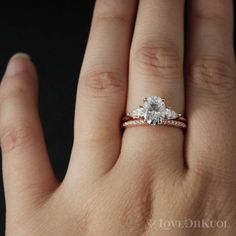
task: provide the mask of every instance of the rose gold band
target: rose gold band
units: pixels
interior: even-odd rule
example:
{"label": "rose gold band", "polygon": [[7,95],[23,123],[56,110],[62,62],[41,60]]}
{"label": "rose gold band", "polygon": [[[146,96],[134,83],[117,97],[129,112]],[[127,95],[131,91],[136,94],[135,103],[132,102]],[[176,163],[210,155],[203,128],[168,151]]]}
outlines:
{"label": "rose gold band", "polygon": [[146,120],[143,119],[131,119],[133,120],[128,120],[123,122],[122,124],[122,128],[132,127],[139,126],[169,126],[179,128],[183,128],[183,129],[187,127],[186,123],[182,121],[178,120],[162,120],[160,124],[156,125],[151,125],[144,121]]}
{"label": "rose gold band", "polygon": [[[122,122],[129,121],[129,120],[133,120],[135,119],[131,116],[127,115],[122,118]],[[180,114],[179,113],[179,117],[173,120],[175,120],[185,122],[187,122],[187,119],[185,118]]]}

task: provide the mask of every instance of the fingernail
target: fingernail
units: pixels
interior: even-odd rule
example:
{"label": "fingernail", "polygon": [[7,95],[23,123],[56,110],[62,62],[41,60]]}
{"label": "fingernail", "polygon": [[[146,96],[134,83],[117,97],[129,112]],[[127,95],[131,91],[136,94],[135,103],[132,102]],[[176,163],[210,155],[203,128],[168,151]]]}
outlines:
{"label": "fingernail", "polygon": [[5,76],[12,76],[25,72],[27,70],[27,66],[25,64],[23,60],[30,60],[30,56],[28,54],[24,53],[18,53],[14,55],[13,55],[10,60],[7,66],[6,73],[5,71]]}

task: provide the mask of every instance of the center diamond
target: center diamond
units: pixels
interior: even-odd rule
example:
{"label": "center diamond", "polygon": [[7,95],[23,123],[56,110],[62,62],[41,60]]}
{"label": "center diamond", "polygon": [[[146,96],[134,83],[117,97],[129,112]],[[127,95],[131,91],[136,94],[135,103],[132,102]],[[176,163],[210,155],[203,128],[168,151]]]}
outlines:
{"label": "center diamond", "polygon": [[136,109],[131,112],[131,116],[134,118],[138,118],[143,117],[147,123],[151,125],[155,125],[160,124],[163,119],[176,119],[178,116],[178,114],[174,111],[166,106],[164,100],[157,96],[151,96],[144,99],[144,103],[143,107],[140,107]]}
{"label": "center diamond", "polygon": [[155,125],[160,123],[161,121],[161,119],[165,118],[166,112],[166,107],[164,102],[160,97],[156,96],[150,96],[152,97],[147,97],[144,101],[144,117],[145,121],[149,124]]}

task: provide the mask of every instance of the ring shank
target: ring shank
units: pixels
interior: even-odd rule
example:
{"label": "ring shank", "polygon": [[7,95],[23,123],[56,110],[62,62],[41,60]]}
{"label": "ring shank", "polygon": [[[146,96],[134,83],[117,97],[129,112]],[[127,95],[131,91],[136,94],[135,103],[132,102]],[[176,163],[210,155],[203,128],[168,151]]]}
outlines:
{"label": "ring shank", "polygon": [[132,127],[139,126],[169,126],[179,128],[185,129],[188,126],[183,121],[175,120],[162,120],[160,124],[156,125],[151,125],[146,122],[142,119],[134,119],[132,120],[128,120],[123,122],[122,124],[122,128]]}

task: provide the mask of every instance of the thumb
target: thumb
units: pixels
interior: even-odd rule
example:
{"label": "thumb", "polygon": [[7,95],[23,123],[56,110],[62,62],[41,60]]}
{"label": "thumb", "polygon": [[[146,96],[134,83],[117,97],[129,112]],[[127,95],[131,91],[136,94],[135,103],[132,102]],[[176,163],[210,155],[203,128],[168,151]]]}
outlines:
{"label": "thumb", "polygon": [[57,181],[53,173],[49,160],[44,140],[37,108],[37,77],[35,69],[28,55],[20,53],[13,56],[10,60],[0,87],[0,138],[2,154],[4,187],[7,209],[12,208],[17,209],[30,201],[35,202],[35,197],[39,198],[53,190],[57,185]]}

